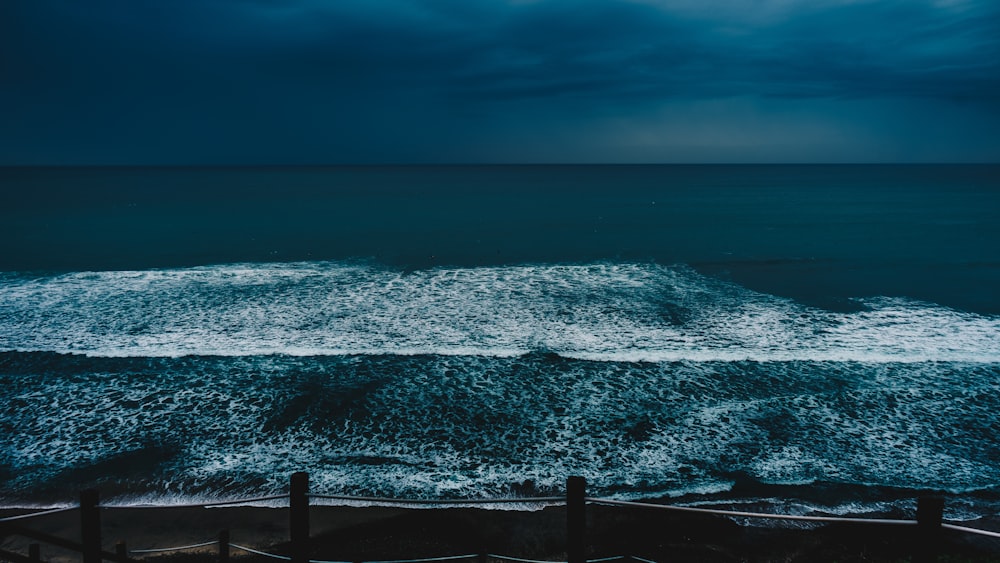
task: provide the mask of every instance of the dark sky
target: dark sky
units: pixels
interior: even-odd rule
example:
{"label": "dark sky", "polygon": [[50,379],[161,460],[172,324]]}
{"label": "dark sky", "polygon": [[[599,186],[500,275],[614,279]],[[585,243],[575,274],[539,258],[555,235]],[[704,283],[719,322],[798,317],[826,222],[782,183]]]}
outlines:
{"label": "dark sky", "polygon": [[991,0],[31,0],[0,0],[0,164],[265,164],[497,162],[872,162],[1000,161],[1000,2]]}

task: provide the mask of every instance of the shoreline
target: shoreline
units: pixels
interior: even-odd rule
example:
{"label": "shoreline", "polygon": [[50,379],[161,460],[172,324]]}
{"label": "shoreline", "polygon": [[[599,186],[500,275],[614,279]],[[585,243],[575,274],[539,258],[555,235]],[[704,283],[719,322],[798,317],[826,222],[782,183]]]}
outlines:
{"label": "shoreline", "polygon": [[[858,523],[799,526],[754,526],[725,517],[589,504],[587,508],[587,559],[629,555],[653,561],[907,561],[927,553],[926,534],[915,526],[889,526]],[[535,511],[499,510],[461,507],[439,508],[352,507],[319,505],[310,507],[310,558],[318,560],[351,561],[380,561],[485,554],[549,561],[566,561],[566,506],[551,506]],[[210,508],[108,508],[101,511],[103,549],[114,553],[117,542],[124,541],[130,551],[190,545],[214,541],[222,530],[229,530],[231,543],[280,555],[289,554],[289,513],[288,509],[239,506]],[[948,561],[1000,561],[1000,540],[945,530],[937,547]],[[67,511],[20,521],[20,526],[79,542],[79,512]],[[133,558],[154,561],[217,561],[217,545],[176,552],[132,553]],[[27,555],[31,540],[9,534],[10,528],[0,527],[0,549]],[[80,561],[80,554],[42,543],[41,560],[57,563]],[[1000,518],[967,523],[986,529],[1000,529]],[[247,561],[268,559],[233,548],[232,557]],[[0,518],[26,511],[0,510]]]}

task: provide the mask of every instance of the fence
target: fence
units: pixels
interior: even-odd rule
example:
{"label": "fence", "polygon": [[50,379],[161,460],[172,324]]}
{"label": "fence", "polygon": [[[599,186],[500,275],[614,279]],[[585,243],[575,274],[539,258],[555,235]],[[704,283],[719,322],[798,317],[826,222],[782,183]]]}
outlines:
{"label": "fence", "polygon": [[[568,477],[565,496],[493,499],[430,500],[310,494],[308,473],[298,472],[291,476],[288,494],[238,499],[234,500],[170,506],[174,508],[187,507],[213,507],[288,499],[290,555],[268,553],[230,542],[229,530],[222,530],[216,539],[195,544],[165,548],[128,550],[124,542],[117,543],[114,553],[103,550],[100,509],[129,508],[163,508],[149,505],[125,506],[101,506],[97,490],[81,491],[79,506],[47,510],[0,519],[0,530],[81,553],[83,563],[100,563],[104,561],[127,563],[134,560],[129,556],[180,551],[218,545],[218,561],[226,563],[233,549],[269,558],[297,563],[359,563],[363,562],[321,561],[309,559],[310,534],[309,499],[355,501],[385,505],[443,505],[450,504],[473,505],[511,503],[557,504],[566,506],[567,563],[598,563],[617,560],[628,560],[655,563],[635,556],[619,556],[588,561],[585,556],[587,547],[586,505],[592,504],[740,518],[827,523],[847,523],[880,526],[915,526],[923,541],[918,559],[932,560],[938,542],[946,530],[1000,539],[1000,532],[978,529],[943,521],[944,499],[939,496],[919,497],[916,518],[912,520],[773,514],[586,497],[586,480],[582,477]],[[30,519],[69,511],[80,511],[80,542],[26,528],[21,523]],[[476,559],[480,563],[488,559],[518,563],[545,563],[497,554],[478,553],[434,558],[385,561],[368,561],[363,563],[423,563]],[[42,561],[38,542],[29,545],[28,555],[0,550],[0,558],[17,563],[38,563]]]}

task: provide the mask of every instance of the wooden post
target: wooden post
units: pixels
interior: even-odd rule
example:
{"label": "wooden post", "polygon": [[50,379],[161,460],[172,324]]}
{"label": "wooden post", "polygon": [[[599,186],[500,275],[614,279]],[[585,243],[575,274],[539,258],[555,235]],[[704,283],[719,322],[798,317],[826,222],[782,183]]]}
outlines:
{"label": "wooden post", "polygon": [[121,563],[128,561],[128,552],[126,542],[120,539],[115,546],[115,551],[118,561]]}
{"label": "wooden post", "polygon": [[99,494],[97,490],[89,489],[81,492],[80,497],[81,532],[81,542],[83,547],[82,556],[83,563],[102,563],[102,546],[99,504]]}
{"label": "wooden post", "polygon": [[224,529],[219,532],[218,547],[218,558],[221,563],[228,563],[230,555],[230,533],[228,529]]}
{"label": "wooden post", "polygon": [[28,553],[29,559],[33,562],[41,562],[40,551],[40,544],[33,543],[28,546],[29,555]]}
{"label": "wooden post", "polygon": [[918,541],[913,544],[919,549],[914,560],[922,563],[936,561],[939,553],[942,533],[942,525],[944,506],[944,498],[939,496],[918,497],[917,519]]}
{"label": "wooden post", "polygon": [[309,558],[309,511],[308,488],[308,472],[297,472],[291,475],[290,484],[290,497],[289,501],[290,511],[290,525],[291,559],[292,563],[307,563]]}
{"label": "wooden post", "polygon": [[586,563],[586,518],[585,509],[586,503],[585,499],[586,481],[584,477],[572,476],[567,479],[567,553],[568,563]]}

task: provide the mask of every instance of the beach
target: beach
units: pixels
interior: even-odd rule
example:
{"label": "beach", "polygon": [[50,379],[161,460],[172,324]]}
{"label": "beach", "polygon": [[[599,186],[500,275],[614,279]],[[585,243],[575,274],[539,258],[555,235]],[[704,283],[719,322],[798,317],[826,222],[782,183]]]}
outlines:
{"label": "beach", "polygon": [[[817,526],[760,526],[720,517],[602,506],[587,507],[587,559],[628,556],[654,561],[714,562],[909,561],[928,555],[934,548],[916,527],[840,524]],[[316,506],[310,508],[311,534],[310,558],[322,561],[381,561],[485,554],[546,561],[566,561],[566,507],[554,506],[535,511],[491,510],[471,508],[404,508]],[[217,545],[173,552],[139,553],[144,550],[197,544],[217,540],[220,530],[229,530],[231,545],[248,547],[281,556],[289,554],[287,509],[242,506],[217,508],[134,508],[104,509],[101,515],[104,550],[114,552],[116,543],[124,541],[132,557],[157,561],[211,561],[217,558]],[[929,561],[1000,561],[1000,541],[948,531],[937,545],[940,557]],[[31,519],[22,526],[69,539],[79,538],[79,515],[74,511]],[[41,559],[53,562],[80,561],[79,554],[44,544]],[[9,529],[2,534],[2,549],[27,555],[28,540],[12,536]],[[270,560],[231,547],[231,555],[246,560]],[[999,520],[964,523],[969,526],[997,529]],[[17,511],[5,510],[0,517],[10,516]]]}

